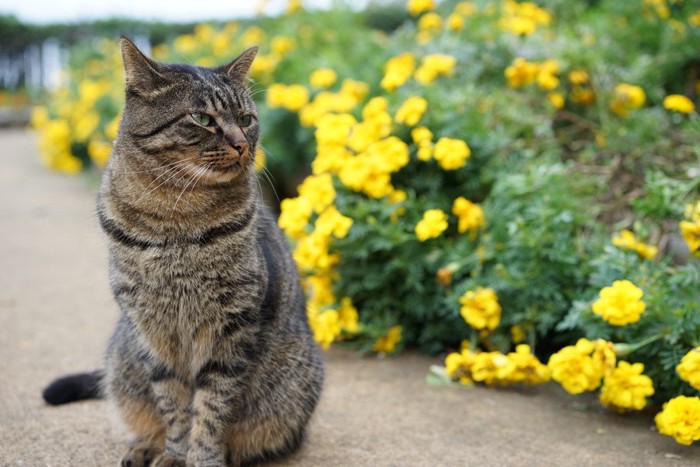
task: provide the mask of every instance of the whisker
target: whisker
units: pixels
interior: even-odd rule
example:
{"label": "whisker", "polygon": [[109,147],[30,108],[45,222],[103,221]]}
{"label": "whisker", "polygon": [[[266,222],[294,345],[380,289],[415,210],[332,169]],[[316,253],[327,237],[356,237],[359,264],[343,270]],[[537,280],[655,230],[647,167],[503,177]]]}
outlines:
{"label": "whisker", "polygon": [[[186,165],[185,161],[179,161],[180,163],[176,165],[170,167],[161,174],[154,179],[146,188],[141,196],[137,199],[136,204],[147,195],[149,195],[179,174],[185,172]],[[169,174],[171,176],[169,177],[152,189],[148,189],[161,178]]]}
{"label": "whisker", "polygon": [[[172,211],[173,213],[177,205],[182,196],[190,185],[194,182],[196,186],[195,180],[205,173],[208,169],[205,167],[200,167],[191,178],[184,187],[180,193],[173,206]],[[193,187],[194,190],[194,184]]]}

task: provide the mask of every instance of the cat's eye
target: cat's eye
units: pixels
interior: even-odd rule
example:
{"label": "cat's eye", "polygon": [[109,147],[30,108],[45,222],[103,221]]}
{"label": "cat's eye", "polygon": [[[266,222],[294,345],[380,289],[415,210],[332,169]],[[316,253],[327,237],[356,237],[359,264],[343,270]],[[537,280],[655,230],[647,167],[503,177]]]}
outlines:
{"label": "cat's eye", "polygon": [[239,126],[243,127],[247,127],[251,125],[252,121],[252,115],[250,114],[243,114],[238,117],[238,122]]}
{"label": "cat's eye", "polygon": [[194,113],[190,114],[191,118],[198,124],[205,127],[209,127],[214,125],[215,124],[214,119],[210,116],[206,114],[197,113]]}

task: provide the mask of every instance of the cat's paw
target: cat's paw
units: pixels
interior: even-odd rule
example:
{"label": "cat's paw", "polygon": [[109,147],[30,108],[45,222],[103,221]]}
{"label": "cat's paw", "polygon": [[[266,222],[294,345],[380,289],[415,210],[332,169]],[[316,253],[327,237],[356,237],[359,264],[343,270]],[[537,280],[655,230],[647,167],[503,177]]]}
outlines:
{"label": "cat's paw", "polygon": [[181,458],[176,458],[170,455],[163,453],[156,458],[149,467],[186,467],[187,465],[185,460]]}
{"label": "cat's paw", "polygon": [[155,446],[147,443],[136,443],[129,448],[121,460],[120,465],[122,467],[147,467],[151,465],[154,458],[163,450]]}

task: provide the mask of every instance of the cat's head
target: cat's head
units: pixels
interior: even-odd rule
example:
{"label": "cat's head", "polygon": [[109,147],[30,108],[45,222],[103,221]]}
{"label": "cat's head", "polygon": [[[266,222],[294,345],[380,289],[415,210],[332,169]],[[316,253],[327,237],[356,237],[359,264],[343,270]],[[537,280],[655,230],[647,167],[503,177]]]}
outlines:
{"label": "cat's head", "polygon": [[172,183],[177,184],[196,177],[196,183],[210,185],[230,182],[240,175],[252,173],[259,132],[257,113],[248,85],[248,72],[257,52],[257,47],[250,48],[230,63],[215,68],[157,63],[147,57],[128,39],[122,38],[120,42],[126,77],[126,102],[117,140],[120,147],[129,147],[125,157],[133,158],[141,168],[155,173],[167,170],[173,173]]}

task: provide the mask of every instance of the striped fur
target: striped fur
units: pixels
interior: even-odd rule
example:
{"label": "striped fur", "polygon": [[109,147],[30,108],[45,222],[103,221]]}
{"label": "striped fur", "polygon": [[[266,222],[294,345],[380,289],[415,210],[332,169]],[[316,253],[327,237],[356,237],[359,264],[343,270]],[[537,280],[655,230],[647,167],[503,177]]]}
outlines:
{"label": "striped fur", "polygon": [[[98,217],[109,246],[111,287],[122,314],[107,351],[104,390],[136,437],[122,460],[122,465],[190,465],[205,466],[238,465],[274,458],[294,451],[301,443],[305,427],[319,398],[323,377],[322,361],[305,319],[305,305],[296,270],[284,238],[257,195],[253,167],[259,127],[247,83],[247,72],[256,50],[250,49],[229,65],[215,69],[158,64],[143,56],[129,40],[121,39],[127,79],[127,100],[120,128],[98,199]],[[217,124],[210,128],[194,123],[190,113],[210,114]]]}

